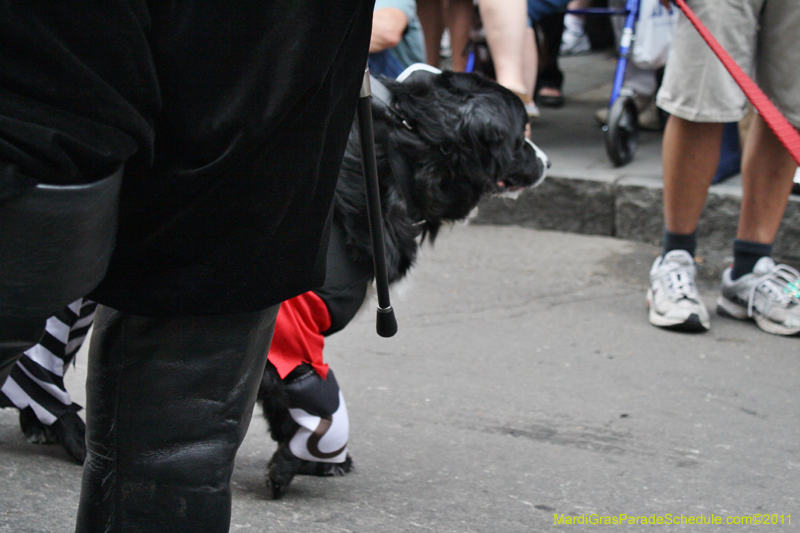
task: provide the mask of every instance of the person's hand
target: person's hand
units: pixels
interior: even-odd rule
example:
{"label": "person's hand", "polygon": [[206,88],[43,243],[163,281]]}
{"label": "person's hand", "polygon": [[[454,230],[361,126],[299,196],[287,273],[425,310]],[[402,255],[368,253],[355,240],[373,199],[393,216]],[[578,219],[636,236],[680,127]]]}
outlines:
{"label": "person's hand", "polygon": [[371,39],[369,49],[369,53],[374,53],[393,48],[398,45],[401,40],[408,25],[408,19],[406,15],[402,10],[395,8],[381,8],[373,12],[373,22]]}

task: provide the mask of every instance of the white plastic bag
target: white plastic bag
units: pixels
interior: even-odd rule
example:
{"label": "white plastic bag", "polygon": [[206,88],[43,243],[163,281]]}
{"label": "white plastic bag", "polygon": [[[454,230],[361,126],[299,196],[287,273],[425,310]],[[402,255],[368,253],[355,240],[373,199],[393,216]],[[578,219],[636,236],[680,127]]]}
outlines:
{"label": "white plastic bag", "polygon": [[640,0],[639,15],[635,28],[635,38],[633,46],[631,60],[638,67],[645,70],[655,70],[665,65],[671,44],[679,10],[673,6],[672,13],[661,4],[660,0]]}

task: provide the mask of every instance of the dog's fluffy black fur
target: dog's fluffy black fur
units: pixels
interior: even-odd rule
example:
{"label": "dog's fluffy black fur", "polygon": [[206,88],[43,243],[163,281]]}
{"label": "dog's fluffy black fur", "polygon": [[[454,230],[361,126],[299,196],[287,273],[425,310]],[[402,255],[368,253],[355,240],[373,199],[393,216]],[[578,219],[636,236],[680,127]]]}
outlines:
{"label": "dog's fluffy black fur", "polygon": [[[465,219],[484,195],[532,187],[542,179],[547,165],[546,157],[524,138],[528,118],[522,102],[510,91],[481,75],[447,72],[436,74],[425,72],[402,83],[389,80],[380,80],[392,96],[389,101],[376,101],[374,82],[372,107],[380,194],[384,221],[387,266],[390,284],[404,277],[415,262],[420,244],[427,238],[432,243],[444,223]],[[347,473],[352,467],[351,459],[340,465],[305,461],[292,455],[287,444],[299,427],[289,414],[283,383],[272,365],[268,363],[259,394],[259,400],[269,424],[271,436],[279,445],[268,466],[267,481],[275,498],[281,497],[295,474],[336,475]],[[361,268],[372,268],[372,255],[360,145],[355,122],[344,156],[335,198],[334,220],[343,230],[347,259]],[[285,379],[290,382],[295,374],[312,371],[308,365],[302,365]]]}
{"label": "dog's fluffy black fur", "polygon": [[[511,91],[480,75],[445,71],[441,75],[424,76],[421,81],[401,83],[382,79],[392,95],[391,110],[380,104],[373,104],[375,141],[389,278],[390,284],[404,277],[415,261],[421,236],[433,242],[442,224],[465,219],[484,195],[533,186],[543,177],[545,162],[538,158],[533,147],[525,142],[524,133],[528,120],[522,103]],[[343,223],[347,237],[347,245],[354,261],[371,264],[372,258],[359,140],[354,126],[345,154],[336,191],[334,217]],[[406,169],[407,186],[401,183],[398,169]],[[403,116],[409,127],[398,121]]]}

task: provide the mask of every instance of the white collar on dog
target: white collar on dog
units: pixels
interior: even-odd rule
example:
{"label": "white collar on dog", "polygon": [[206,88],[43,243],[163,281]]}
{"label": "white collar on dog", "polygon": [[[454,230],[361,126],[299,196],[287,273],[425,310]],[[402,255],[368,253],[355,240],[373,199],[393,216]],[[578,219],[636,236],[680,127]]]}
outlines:
{"label": "white collar on dog", "polygon": [[397,81],[401,83],[405,81],[410,77],[416,73],[425,72],[436,75],[442,74],[442,71],[432,66],[422,63],[415,63],[406,68],[396,79]]}
{"label": "white collar on dog", "polygon": [[[409,122],[392,104],[392,92],[377,78],[370,74],[370,88],[373,101],[382,107],[401,124],[409,130],[414,130]],[[423,80],[442,73],[439,69],[423,63],[415,63],[406,68],[395,80],[401,83],[410,80],[414,81]]]}

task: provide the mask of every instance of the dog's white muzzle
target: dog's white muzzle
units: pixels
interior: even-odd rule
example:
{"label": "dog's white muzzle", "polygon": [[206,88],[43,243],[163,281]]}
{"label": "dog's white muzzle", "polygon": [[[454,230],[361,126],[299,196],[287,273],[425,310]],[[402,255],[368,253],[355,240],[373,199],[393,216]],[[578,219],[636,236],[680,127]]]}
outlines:
{"label": "dog's white muzzle", "polygon": [[537,159],[541,162],[542,166],[541,174],[539,178],[530,188],[540,185],[546,176],[547,169],[550,169],[551,163],[547,155],[534,143],[529,139],[525,137],[525,141],[532,146],[536,154]]}

